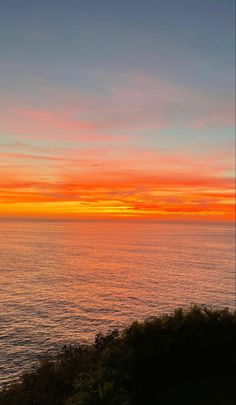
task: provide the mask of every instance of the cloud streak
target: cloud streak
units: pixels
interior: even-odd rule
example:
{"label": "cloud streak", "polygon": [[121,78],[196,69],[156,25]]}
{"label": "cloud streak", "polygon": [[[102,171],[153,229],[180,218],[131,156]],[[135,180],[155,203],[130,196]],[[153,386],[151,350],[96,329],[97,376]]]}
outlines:
{"label": "cloud streak", "polygon": [[[18,215],[75,217],[96,215],[106,216],[177,217],[197,217],[227,219],[234,217],[234,183],[233,176],[234,162],[233,145],[228,139],[223,139],[218,144],[207,148],[204,142],[197,139],[187,148],[187,139],[192,137],[191,130],[200,131],[212,128],[227,128],[232,126],[235,121],[231,103],[225,99],[215,99],[207,94],[174,84],[144,72],[132,72],[132,74],[118,75],[107,83],[101,94],[86,94],[73,91],[58,92],[45,88],[43,94],[45,100],[40,99],[15,98],[11,95],[0,100],[1,109],[0,148],[0,215]],[[183,141],[172,145],[166,131],[171,133],[174,129],[184,133]]]}
{"label": "cloud streak", "polygon": [[[109,161],[98,173],[96,167],[85,162],[82,171],[73,168],[73,161],[67,166],[56,166],[56,170],[45,178],[45,174],[39,171],[33,174],[31,179],[24,168],[18,171],[17,176],[6,167],[0,179],[0,192],[1,210],[9,215],[17,211],[19,215],[23,215],[26,208],[31,215],[38,216],[44,215],[49,216],[75,217],[99,215],[104,216],[118,216],[165,217],[169,216],[176,218],[188,217],[193,218],[199,215],[205,218],[232,219],[234,215],[234,179],[223,175],[223,167],[215,167],[215,173],[209,171],[208,175],[196,172],[194,165],[190,171],[190,158],[182,159],[172,156],[172,161],[175,168],[177,162],[180,167],[178,172],[170,170],[170,164],[168,172],[163,172],[158,174],[158,170],[154,171],[135,169],[119,169]],[[69,160],[65,159],[64,163],[68,164]],[[26,157],[21,155],[20,160]],[[16,159],[16,155],[11,158]]]}

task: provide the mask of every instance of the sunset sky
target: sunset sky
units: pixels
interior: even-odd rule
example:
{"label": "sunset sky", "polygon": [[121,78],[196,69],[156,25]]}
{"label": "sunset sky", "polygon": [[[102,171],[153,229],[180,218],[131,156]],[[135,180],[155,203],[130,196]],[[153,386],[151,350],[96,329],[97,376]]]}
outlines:
{"label": "sunset sky", "polygon": [[2,0],[0,7],[0,41],[1,47],[0,90],[0,218],[7,218],[89,218],[132,217],[166,219],[228,220],[234,217],[234,0],[40,0]]}

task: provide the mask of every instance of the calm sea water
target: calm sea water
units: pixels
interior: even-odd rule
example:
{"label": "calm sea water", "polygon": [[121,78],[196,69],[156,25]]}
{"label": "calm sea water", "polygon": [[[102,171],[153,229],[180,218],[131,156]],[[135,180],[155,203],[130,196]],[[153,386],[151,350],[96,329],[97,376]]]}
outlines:
{"label": "calm sea water", "polygon": [[235,308],[234,239],[234,227],[229,224],[177,224],[150,222],[4,222],[0,223],[0,366],[1,382],[6,382],[20,375],[24,369],[29,368],[38,353],[50,350],[65,343],[79,341],[85,342],[93,339],[96,333],[122,327],[135,319],[140,319],[164,312],[168,312],[177,306],[187,306],[193,303],[208,304],[214,306]]}

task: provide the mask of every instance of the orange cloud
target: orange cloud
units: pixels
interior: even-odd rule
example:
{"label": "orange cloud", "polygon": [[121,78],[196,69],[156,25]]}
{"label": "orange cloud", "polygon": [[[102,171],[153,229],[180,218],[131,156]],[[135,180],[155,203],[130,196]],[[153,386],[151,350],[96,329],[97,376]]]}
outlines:
{"label": "orange cloud", "polygon": [[127,171],[121,171],[99,174],[91,173],[86,175],[70,174],[53,180],[37,181],[16,177],[1,178],[0,187],[0,206],[2,214],[9,215],[62,216],[63,217],[70,216],[74,217],[99,215],[104,216],[112,216],[116,215],[148,217],[172,217],[176,218],[201,216],[207,218],[229,219],[234,217],[234,182],[232,178],[196,177],[190,176],[180,177],[174,175],[166,177],[159,177],[153,174],[146,174],[133,171]]}

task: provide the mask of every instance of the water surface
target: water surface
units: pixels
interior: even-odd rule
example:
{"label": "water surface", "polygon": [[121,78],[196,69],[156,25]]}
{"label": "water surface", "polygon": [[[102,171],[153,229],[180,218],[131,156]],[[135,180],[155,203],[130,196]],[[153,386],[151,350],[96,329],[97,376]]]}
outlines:
{"label": "water surface", "polygon": [[234,227],[230,224],[190,224],[122,221],[124,222],[2,222],[0,238],[0,368],[1,382],[5,382],[17,376],[31,365],[37,354],[67,342],[81,341],[85,342],[93,339],[96,333],[122,327],[135,319],[140,319],[164,312],[168,312],[177,306],[187,306],[194,303],[234,308],[235,304],[234,245]]}

